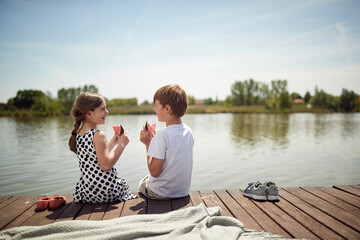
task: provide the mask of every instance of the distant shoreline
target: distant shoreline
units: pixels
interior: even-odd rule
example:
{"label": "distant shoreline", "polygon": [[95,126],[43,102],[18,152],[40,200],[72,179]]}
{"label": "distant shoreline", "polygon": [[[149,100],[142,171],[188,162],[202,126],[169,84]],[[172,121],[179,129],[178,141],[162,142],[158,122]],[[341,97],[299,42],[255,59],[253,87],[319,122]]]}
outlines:
{"label": "distant shoreline", "polygon": [[[263,106],[233,106],[229,107],[217,105],[190,105],[187,110],[186,114],[204,114],[227,113],[232,113],[236,114],[247,113],[278,113],[282,114],[293,113],[340,113],[328,109],[320,108],[307,108],[305,104],[294,104],[291,109],[283,110],[279,110],[267,109]],[[154,114],[152,105],[139,105],[141,106],[121,107],[107,107],[111,115],[139,115]],[[15,117],[37,117],[60,116],[64,115],[47,115],[40,112],[29,110],[14,110],[12,111],[1,111],[0,116]]]}

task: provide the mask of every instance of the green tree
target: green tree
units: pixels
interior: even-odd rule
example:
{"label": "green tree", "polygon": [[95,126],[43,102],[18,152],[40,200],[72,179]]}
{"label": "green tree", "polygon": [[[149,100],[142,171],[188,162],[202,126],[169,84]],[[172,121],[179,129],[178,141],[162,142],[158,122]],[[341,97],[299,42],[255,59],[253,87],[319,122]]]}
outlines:
{"label": "green tree", "polygon": [[37,98],[31,109],[43,115],[49,116],[50,115],[60,115],[62,112],[62,107],[59,101],[56,100],[51,98],[49,95],[38,98]]}
{"label": "green tree", "polygon": [[292,103],[291,98],[288,92],[289,91],[284,91],[280,93],[279,98],[279,107],[281,110],[286,109],[290,109],[292,107]]}
{"label": "green tree", "polygon": [[254,97],[258,95],[257,94],[258,85],[253,79],[249,79],[249,81],[246,80],[244,84],[245,84],[245,102],[247,106],[253,105],[254,103]]}
{"label": "green tree", "polygon": [[302,99],[302,97],[299,93],[293,92],[294,93],[290,93],[292,94],[290,95],[292,100],[297,99]]}
{"label": "green tree", "polygon": [[244,83],[240,81],[236,81],[231,87],[231,93],[232,97],[231,97],[233,105],[239,106],[241,105],[245,105],[245,85]]}
{"label": "green tree", "polygon": [[214,102],[212,98],[206,98],[208,99],[204,99],[204,105],[214,105],[215,104],[215,100]]}
{"label": "green tree", "polygon": [[265,105],[264,104],[266,103],[266,99],[272,98],[271,97],[271,90],[269,89],[269,85],[265,83],[259,83],[259,100],[260,98],[259,104]]}
{"label": "green tree", "polygon": [[36,90],[19,90],[17,93],[17,94],[13,101],[14,106],[15,106],[20,109],[30,109],[35,102],[37,98],[41,98],[45,96],[45,95],[42,91]]}
{"label": "green tree", "polygon": [[343,89],[342,92],[342,94],[340,96],[340,108],[346,112],[354,112],[358,110],[359,106],[359,95],[352,91],[348,91],[347,89]]}
{"label": "green tree", "polygon": [[292,104],[292,101],[290,96],[287,90],[287,81],[285,80],[274,80],[271,82],[272,90],[271,88],[272,98],[271,105],[270,105],[273,109],[278,108],[282,110],[286,109],[291,108]]}
{"label": "green tree", "polygon": [[86,86],[75,88],[61,88],[58,92],[58,99],[61,104],[63,107],[62,109],[63,113],[68,114],[71,110],[74,103],[76,99],[81,93],[86,92],[98,93],[98,89],[96,86],[92,85],[84,85]]}
{"label": "green tree", "polygon": [[340,102],[338,97],[335,97],[331,95],[326,93],[325,91],[321,89],[320,91],[319,91],[316,86],[315,95],[311,98],[310,102],[314,107],[330,109],[334,111],[338,111]]}
{"label": "green tree", "polygon": [[117,98],[115,99],[114,99],[107,101],[107,105],[110,107],[116,107],[123,106],[121,107],[137,106],[138,104],[137,98],[129,98],[127,99]]}
{"label": "green tree", "polygon": [[188,105],[195,105],[195,97],[193,96],[188,95]]}
{"label": "green tree", "polygon": [[310,93],[308,92],[310,91],[307,91],[304,96],[304,99],[305,103],[308,103],[311,97]]}
{"label": "green tree", "polygon": [[144,100],[141,104],[142,105],[150,105],[150,102],[148,100]]}

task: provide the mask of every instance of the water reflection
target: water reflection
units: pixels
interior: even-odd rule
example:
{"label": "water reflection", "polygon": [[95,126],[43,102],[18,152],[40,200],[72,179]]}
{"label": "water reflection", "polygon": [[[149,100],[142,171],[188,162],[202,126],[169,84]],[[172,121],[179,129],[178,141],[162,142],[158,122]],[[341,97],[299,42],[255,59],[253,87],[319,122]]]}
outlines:
{"label": "water reflection", "polygon": [[250,145],[260,144],[265,141],[271,140],[277,145],[283,148],[287,148],[289,141],[288,137],[289,125],[289,114],[233,114],[232,117],[231,131],[233,138],[235,142]]}
{"label": "water reflection", "polygon": [[317,142],[318,142],[322,141],[325,136],[330,133],[333,128],[334,120],[335,119],[331,119],[331,121],[329,121],[328,114],[317,114],[315,115],[314,124],[314,128],[313,133],[314,131],[314,136]]}
{"label": "water reflection", "polygon": [[343,114],[339,115],[339,117],[341,120],[341,136],[344,138],[352,138],[356,136],[360,131],[360,123],[359,116],[360,114],[356,113],[357,114],[351,113],[347,114]]}
{"label": "water reflection", "polygon": [[[195,140],[194,151],[194,167],[192,185],[192,189],[220,189],[244,187],[249,181],[258,180],[262,181],[269,180],[275,181],[281,186],[300,186],[346,184],[359,183],[360,159],[360,134],[360,114],[355,114],[193,114],[184,116],[184,120],[192,129]],[[1,135],[0,148],[0,196],[9,195],[17,195],[70,194],[80,175],[76,155],[69,150],[68,141],[73,124],[72,117],[31,118],[27,119],[1,117],[0,122]],[[165,128],[165,124],[158,122],[156,115],[116,115],[108,116],[106,124],[98,127],[110,137],[113,132],[112,125],[123,124],[131,141],[116,165],[119,174],[129,182],[132,191],[137,191],[138,182],[147,172],[145,149],[139,138],[139,131],[145,122],[157,122],[157,130]]]}

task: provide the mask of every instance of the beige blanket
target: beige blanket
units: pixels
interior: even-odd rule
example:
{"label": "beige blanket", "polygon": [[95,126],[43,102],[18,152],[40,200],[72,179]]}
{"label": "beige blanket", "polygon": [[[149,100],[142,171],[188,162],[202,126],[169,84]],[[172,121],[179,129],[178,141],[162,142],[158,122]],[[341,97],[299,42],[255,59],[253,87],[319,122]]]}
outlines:
{"label": "beige blanket", "polygon": [[282,239],[282,237],[277,235],[272,235],[265,232],[257,232],[245,229],[242,223],[234,218],[221,216],[221,211],[219,207],[208,208],[201,204],[197,206],[162,214],[135,215],[108,220],[100,221],[82,221],[78,220],[58,222],[42,226],[23,226],[10,229],[0,232],[0,239],[85,239],[89,240],[96,239],[145,239],[149,240],[176,239],[187,239],[194,240],[199,239],[208,240],[257,239]]}

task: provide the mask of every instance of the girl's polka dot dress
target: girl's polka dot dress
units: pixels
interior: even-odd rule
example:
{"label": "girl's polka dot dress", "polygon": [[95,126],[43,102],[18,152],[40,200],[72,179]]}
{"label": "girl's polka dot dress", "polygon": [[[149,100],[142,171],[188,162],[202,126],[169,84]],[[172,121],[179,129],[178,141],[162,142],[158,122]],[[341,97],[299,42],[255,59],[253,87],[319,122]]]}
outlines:
{"label": "girl's polka dot dress", "polygon": [[101,169],[96,156],[96,152],[93,143],[93,139],[96,129],[90,129],[84,136],[76,135],[76,142],[77,154],[79,161],[79,165],[81,173],[81,177],[76,185],[73,196],[75,202],[86,203],[104,203],[116,201],[118,200],[123,201],[135,198],[137,197],[130,192],[128,184],[126,180],[119,177],[115,168],[113,167],[109,172],[105,172]]}

